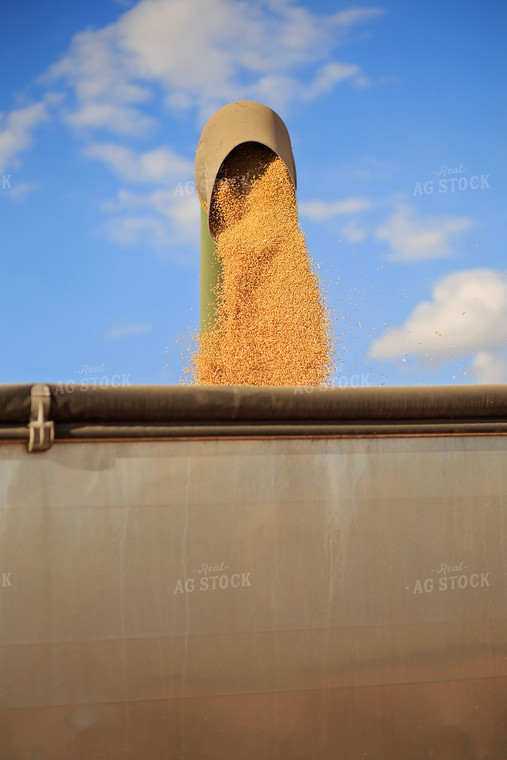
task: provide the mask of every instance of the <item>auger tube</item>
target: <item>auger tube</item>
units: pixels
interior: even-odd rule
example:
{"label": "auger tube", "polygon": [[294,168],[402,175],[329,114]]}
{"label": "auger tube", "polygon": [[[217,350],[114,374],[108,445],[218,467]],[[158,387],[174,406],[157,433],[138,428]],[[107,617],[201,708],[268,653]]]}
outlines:
{"label": "auger tube", "polygon": [[201,249],[200,272],[200,325],[201,333],[211,328],[215,322],[216,293],[221,274],[221,266],[217,255],[216,232],[210,219],[210,207],[217,177],[222,166],[231,152],[239,145],[249,142],[258,143],[274,151],[286,164],[295,189],[297,185],[295,164],[288,130],[281,118],[270,108],[257,102],[245,100],[231,103],[221,108],[208,120],[201,134],[195,160],[195,175],[197,192],[201,205]]}

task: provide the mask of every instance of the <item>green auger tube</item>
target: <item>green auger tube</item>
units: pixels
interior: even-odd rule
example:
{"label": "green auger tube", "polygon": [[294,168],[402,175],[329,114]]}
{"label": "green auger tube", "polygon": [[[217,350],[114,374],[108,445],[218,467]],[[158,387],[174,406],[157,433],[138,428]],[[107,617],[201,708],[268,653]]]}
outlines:
{"label": "green auger tube", "polygon": [[217,252],[217,246],[210,234],[208,215],[205,210],[201,206],[201,242],[200,265],[200,328],[201,334],[213,328],[216,318],[217,296],[217,289],[220,282],[222,269]]}

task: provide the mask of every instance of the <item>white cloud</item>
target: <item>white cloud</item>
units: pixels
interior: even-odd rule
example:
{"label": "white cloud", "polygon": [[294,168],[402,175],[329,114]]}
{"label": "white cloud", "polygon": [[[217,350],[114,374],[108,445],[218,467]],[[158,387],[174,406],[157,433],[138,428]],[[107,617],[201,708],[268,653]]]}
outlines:
{"label": "white cloud", "polygon": [[398,261],[412,261],[445,257],[453,254],[451,240],[471,226],[473,222],[469,218],[448,216],[438,217],[428,217],[418,216],[412,207],[405,205],[399,205],[384,225],[376,229],[376,239],[387,241],[390,248],[388,259]]}
{"label": "white cloud", "polygon": [[13,110],[6,116],[0,115],[0,173],[4,172],[7,168],[18,164],[18,154],[32,145],[33,141],[32,132],[42,123],[50,119],[49,107],[61,100],[61,96],[54,93],[47,93],[42,100],[25,107]]}
{"label": "white cloud", "polygon": [[10,200],[21,202],[25,201],[28,196],[40,189],[40,185],[35,183],[17,183],[12,186],[7,195]]}
{"label": "white cloud", "polygon": [[86,157],[93,158],[103,161],[121,178],[130,182],[163,184],[174,183],[176,179],[182,181],[189,176],[193,176],[193,165],[190,161],[175,154],[170,148],[163,146],[148,152],[138,154],[134,150],[115,143],[91,143],[85,147],[83,152]]}
{"label": "white cloud", "polygon": [[357,213],[369,209],[372,205],[368,198],[352,197],[341,201],[308,201],[298,204],[298,209],[301,214],[315,221],[326,221],[335,216],[351,214]]}
{"label": "white cloud", "polygon": [[[342,81],[361,86],[368,80],[358,64],[338,61],[335,51],[356,27],[375,19],[383,12],[377,8],[354,8],[334,14],[319,13],[292,0],[206,0],[143,0],[121,13],[117,21],[97,30],[87,29],[75,35],[66,55],[37,80],[45,87],[57,84],[72,91],[62,116],[67,127],[84,130],[91,141],[82,149],[85,157],[103,162],[124,182],[160,186],[147,194],[121,190],[116,199],[103,205],[112,216],[106,224],[106,234],[119,245],[142,245],[159,250],[174,246],[175,240],[195,240],[199,226],[199,205],[194,197],[171,198],[167,190],[193,177],[193,162],[178,155],[167,144],[142,153],[125,143],[93,139],[88,133],[107,130],[124,138],[148,136],[159,123],[153,105],[159,103],[161,91],[165,109],[196,112],[201,123],[226,102],[248,98],[263,101],[280,112],[294,102],[306,102],[325,94]],[[329,205],[307,204],[308,214],[321,218],[352,213],[370,203],[362,199],[351,199]]]}
{"label": "white cloud", "polygon": [[383,10],[377,7],[378,8],[352,8],[342,11],[337,12],[333,17],[333,23],[338,26],[348,28],[359,23],[365,22],[371,19],[379,16],[383,14]]}
{"label": "white cloud", "polygon": [[197,240],[200,234],[200,205],[197,196],[178,196],[169,209],[169,214],[174,226],[180,233],[182,237],[186,237],[193,240]]}
{"label": "white cloud", "polygon": [[320,68],[311,86],[304,91],[306,99],[312,99],[332,89],[335,84],[351,78],[355,79],[356,83],[361,85],[363,78],[359,76],[360,69],[357,65],[332,62]]}
{"label": "white cloud", "polygon": [[352,220],[342,228],[342,233],[345,238],[347,242],[354,243],[362,242],[366,237],[366,233],[363,229],[359,228],[354,220]]}
{"label": "white cloud", "polygon": [[[171,108],[196,108],[202,120],[220,105],[239,98],[264,98],[275,108],[284,107],[294,101],[306,101],[326,92],[337,83],[347,79],[361,87],[368,81],[358,65],[334,60],[333,51],[357,25],[374,20],[383,12],[378,8],[354,8],[334,14],[318,14],[293,2],[217,0],[142,0],[113,23],[99,30],[87,30],[75,35],[67,55],[50,69],[44,80],[51,82],[66,80],[74,90],[77,98],[77,110],[67,117],[70,124],[108,128],[114,132],[140,134],[151,126],[140,113],[139,108],[151,95],[152,85],[161,85]],[[301,79],[302,65],[310,66],[311,75],[306,82]],[[121,110],[122,118],[117,119],[117,109]]]}
{"label": "white cloud", "polygon": [[106,231],[109,238],[112,242],[122,246],[144,246],[157,250],[169,249],[173,242],[169,225],[162,220],[154,217],[134,216],[121,216],[119,217],[113,217],[106,225]]}
{"label": "white cloud", "polygon": [[131,323],[127,324],[116,326],[109,330],[106,336],[109,340],[116,340],[125,337],[136,335],[145,334],[153,329],[152,325],[144,323]]}
{"label": "white cloud", "polygon": [[496,354],[489,352],[481,351],[476,356],[471,366],[472,371],[478,383],[507,383],[507,355],[503,354]]}
{"label": "white cloud", "polygon": [[[52,66],[38,81],[44,84],[65,80],[69,82],[74,90],[79,103],[87,105],[94,103],[103,104],[125,105],[144,102],[151,97],[150,91],[135,80],[135,68],[130,65],[129,57],[121,47],[119,29],[123,18],[133,11],[127,11],[118,22],[97,30],[88,30],[80,32],[73,37],[69,51],[66,56]],[[115,132],[115,123],[111,126]]]}
{"label": "white cloud", "polygon": [[[423,301],[415,307],[403,326],[387,331],[371,345],[370,355],[391,360],[405,354],[417,355],[424,359],[440,362],[452,357],[463,356],[496,349],[507,346],[507,277],[496,270],[474,269],[455,272],[442,278],[433,288],[433,301]],[[481,372],[481,363],[479,359],[478,371]]]}
{"label": "white cloud", "polygon": [[155,119],[142,115],[137,109],[124,105],[89,102],[85,102],[78,110],[66,115],[65,120],[68,125],[73,127],[98,129],[103,128],[111,128],[112,124],[116,133],[126,135],[130,134],[141,135],[148,133],[156,124]]}
{"label": "white cloud", "polygon": [[115,200],[108,200],[103,204],[102,209],[107,212],[117,213],[125,211],[129,212],[141,209],[154,211],[162,215],[167,215],[169,206],[174,202],[175,194],[174,190],[166,189],[159,189],[149,193],[144,194],[136,193],[128,190],[120,189]]}
{"label": "white cloud", "polygon": [[301,85],[294,77],[287,74],[279,73],[273,73],[264,75],[258,78],[255,84],[251,85],[243,90],[239,89],[231,91],[231,96],[228,98],[217,99],[216,101],[201,106],[201,117],[203,121],[207,120],[217,108],[227,100],[233,101],[237,99],[249,99],[267,104],[279,111],[283,110],[293,101],[298,97],[297,93]]}
{"label": "white cloud", "polygon": [[[103,205],[103,210],[117,215],[107,227],[110,239],[123,245],[134,245],[143,240],[157,250],[169,246],[171,242],[186,240],[195,242],[199,237],[200,207],[196,194],[180,194],[172,189],[160,189],[144,194],[136,193],[126,190],[120,190],[115,200],[106,201]],[[124,211],[125,215],[119,217]]]}
{"label": "white cloud", "polygon": [[169,225],[163,220],[154,217],[136,216],[121,216],[111,218],[106,225],[106,231],[110,240],[115,243],[121,246],[145,246],[158,251],[169,249],[174,242],[171,233]]}

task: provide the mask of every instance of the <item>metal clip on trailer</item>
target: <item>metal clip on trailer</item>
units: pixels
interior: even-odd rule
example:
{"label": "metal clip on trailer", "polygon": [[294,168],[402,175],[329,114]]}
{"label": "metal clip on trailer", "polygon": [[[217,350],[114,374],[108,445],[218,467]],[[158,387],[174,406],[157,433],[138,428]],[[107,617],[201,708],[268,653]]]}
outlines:
{"label": "metal clip on trailer", "polygon": [[221,170],[226,167],[228,159],[237,147],[246,143],[254,143],[265,147],[279,155],[286,165],[295,189],[297,184],[295,165],[288,131],[282,119],[270,108],[257,102],[245,100],[228,104],[217,111],[206,124],[201,135],[195,159],[195,172],[197,193],[201,204],[201,249],[200,322],[201,332],[212,327],[215,317],[215,290],[220,277],[220,265],[216,252],[216,234],[210,214],[216,182]]}
{"label": "metal clip on trailer", "polygon": [[507,386],[339,389],[216,387],[136,387],[104,389],[20,385],[0,388],[0,759],[120,760],[239,760],[314,758],[321,760],[505,759],[507,755],[507,598],[505,540],[507,520]]}

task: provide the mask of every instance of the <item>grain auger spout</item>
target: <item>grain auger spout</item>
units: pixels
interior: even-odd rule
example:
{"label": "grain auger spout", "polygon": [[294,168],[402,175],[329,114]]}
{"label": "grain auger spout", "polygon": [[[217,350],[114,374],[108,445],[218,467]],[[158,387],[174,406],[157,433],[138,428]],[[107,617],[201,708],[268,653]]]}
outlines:
{"label": "grain auger spout", "polygon": [[196,154],[195,165],[196,187],[201,206],[201,240],[200,323],[201,333],[212,326],[215,318],[216,298],[216,289],[220,276],[220,263],[217,256],[216,245],[219,217],[214,207],[216,185],[219,178],[228,177],[234,184],[249,183],[249,168],[242,160],[241,148],[249,148],[258,159],[273,152],[284,161],[295,189],[296,185],[296,170],[288,130],[281,118],[271,108],[253,101],[243,100],[231,103],[219,109],[207,122],[202,132]]}
{"label": "grain auger spout", "polygon": [[237,385],[290,386],[328,384],[334,367],[329,312],[298,220],[295,165],[288,130],[280,117],[267,106],[250,101],[239,101],[221,108],[207,123],[202,133],[196,156],[196,184],[202,208],[201,239],[200,327],[198,354],[194,355],[191,373],[193,382],[203,385]]}

